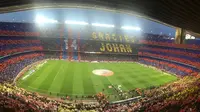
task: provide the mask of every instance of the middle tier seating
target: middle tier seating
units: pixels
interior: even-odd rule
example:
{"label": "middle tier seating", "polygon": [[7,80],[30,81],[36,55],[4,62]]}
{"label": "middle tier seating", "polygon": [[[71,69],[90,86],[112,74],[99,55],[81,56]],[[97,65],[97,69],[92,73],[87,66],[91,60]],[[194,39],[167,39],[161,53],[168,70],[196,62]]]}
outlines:
{"label": "middle tier seating", "polygon": [[0,37],[0,57],[1,57],[14,54],[15,53],[19,53],[28,51],[32,51],[43,50],[43,46],[41,45],[41,41],[38,39],[34,37],[18,37],[10,36],[6,36],[4,37]]}
{"label": "middle tier seating", "polygon": [[200,66],[200,50],[198,49],[200,46],[195,44],[193,45],[177,44],[164,42],[160,41],[158,42],[154,40],[145,40],[141,41],[141,46],[139,49],[138,53],[139,57],[140,57],[139,62],[149,65],[155,66],[159,68],[164,69],[178,75],[184,76],[189,74],[196,75],[198,74]]}

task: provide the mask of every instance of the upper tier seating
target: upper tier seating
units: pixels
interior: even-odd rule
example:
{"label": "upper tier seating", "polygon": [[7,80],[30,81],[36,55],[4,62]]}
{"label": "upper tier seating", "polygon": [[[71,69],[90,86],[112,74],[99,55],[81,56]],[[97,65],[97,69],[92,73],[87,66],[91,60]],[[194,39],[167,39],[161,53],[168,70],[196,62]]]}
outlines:
{"label": "upper tier seating", "polygon": [[8,37],[0,37],[0,57],[10,55],[15,53],[19,53],[28,51],[32,51],[43,50],[43,46],[41,45],[41,41],[36,38],[32,37],[33,38],[29,37],[30,38],[22,37],[14,37],[10,36]]}
{"label": "upper tier seating", "polygon": [[170,72],[177,75],[182,76],[190,75],[197,76],[198,74],[198,69],[197,69],[187,66],[176,63],[171,62],[169,61],[154,59],[147,57],[146,58],[142,57],[142,59],[140,56],[139,61],[139,62],[143,64],[157,67],[157,68],[165,71]]}
{"label": "upper tier seating", "polygon": [[154,66],[160,69],[164,69],[166,71],[176,74],[180,76],[185,76],[189,74],[194,75],[198,75],[200,66],[200,45],[198,44],[191,43],[189,44],[176,44],[172,41],[168,39],[170,41],[166,41],[166,39],[151,37],[147,38],[145,39],[147,40],[142,40],[140,41],[141,45],[138,52],[139,58],[139,62],[145,64],[149,65]]}
{"label": "upper tier seating", "polygon": [[160,42],[148,40],[149,41],[143,40],[145,41],[141,41],[143,45],[142,46],[139,50],[139,52],[138,54],[142,56],[150,56],[160,58],[166,59],[183,63],[191,65],[196,67],[200,67],[200,50],[197,48],[200,48],[200,46],[198,45],[192,44],[194,45],[177,44],[172,43]]}
{"label": "upper tier seating", "polygon": [[162,41],[156,42],[158,41],[146,40],[141,40],[140,42],[141,44],[150,45],[162,46],[169,47],[177,48],[190,49],[195,49],[193,50],[197,49],[196,50],[200,49],[200,45],[190,44],[180,44],[170,43]]}
{"label": "upper tier seating", "polygon": [[58,50],[63,51],[65,46],[65,44],[63,38],[40,38],[40,40],[44,50]]}

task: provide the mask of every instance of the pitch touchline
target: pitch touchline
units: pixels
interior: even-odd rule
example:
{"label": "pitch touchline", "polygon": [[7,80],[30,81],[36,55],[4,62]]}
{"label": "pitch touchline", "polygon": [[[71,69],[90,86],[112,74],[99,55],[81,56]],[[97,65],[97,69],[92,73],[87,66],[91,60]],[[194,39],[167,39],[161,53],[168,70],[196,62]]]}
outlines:
{"label": "pitch touchline", "polygon": [[[33,73],[29,74],[27,74],[23,77],[22,80],[26,80],[26,79],[31,77],[28,76],[32,76],[40,69],[38,68],[39,69],[32,69],[37,65],[33,66],[26,72],[30,72],[30,70],[35,70]],[[23,82],[24,81],[20,81],[17,85],[21,85]],[[47,62],[46,60],[43,64],[44,65],[44,63],[48,63]],[[25,76],[27,78],[24,79],[23,79]],[[44,61],[42,60],[43,61],[38,61],[40,62]],[[42,66],[40,67],[41,70],[41,67],[44,67]],[[38,78],[37,76],[36,79]],[[36,61],[36,63],[37,63],[37,62]]]}
{"label": "pitch touchline", "polygon": [[[34,89],[29,91],[37,92],[35,91],[33,90],[39,90],[49,93],[49,91],[48,90],[38,89],[40,88],[36,88],[29,86],[25,86],[31,89]],[[82,94],[70,94],[58,92],[51,91],[51,93],[57,93],[61,94],[74,95],[96,95],[94,94],[84,94],[86,93]],[[116,95],[114,94],[106,94],[109,95]],[[39,91],[38,93],[40,93]],[[23,85],[23,84],[22,83],[22,85]]]}

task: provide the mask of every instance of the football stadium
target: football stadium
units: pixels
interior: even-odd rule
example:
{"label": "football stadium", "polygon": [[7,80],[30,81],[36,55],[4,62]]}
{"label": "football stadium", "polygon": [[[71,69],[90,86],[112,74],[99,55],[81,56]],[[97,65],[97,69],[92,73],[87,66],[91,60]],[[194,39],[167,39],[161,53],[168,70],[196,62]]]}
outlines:
{"label": "football stadium", "polygon": [[[68,7],[60,4],[56,8],[48,4],[44,4],[43,8],[32,6],[32,8],[28,5],[22,3],[20,7],[15,7],[16,4],[7,8],[0,8],[0,105],[0,111],[5,112],[104,112],[200,112],[200,37],[198,29],[190,29],[190,27],[182,27],[164,20],[162,21],[150,18],[146,16],[138,16],[137,14],[115,9],[110,10],[99,8],[78,7]],[[149,11],[148,16],[152,14]],[[165,2],[170,4],[172,2]]]}

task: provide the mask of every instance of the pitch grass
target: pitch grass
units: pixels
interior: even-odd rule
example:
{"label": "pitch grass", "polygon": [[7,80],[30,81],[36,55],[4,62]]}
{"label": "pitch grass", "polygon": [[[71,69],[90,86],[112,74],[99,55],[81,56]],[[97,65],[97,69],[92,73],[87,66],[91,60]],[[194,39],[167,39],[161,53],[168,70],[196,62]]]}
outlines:
{"label": "pitch grass", "polygon": [[[58,96],[67,96],[65,95],[74,96],[82,96],[93,95],[99,92],[103,92],[105,94],[116,94],[116,91],[112,88],[107,88],[112,84],[116,86],[121,84],[121,89],[125,91],[130,90],[137,88],[147,88],[151,86],[157,86],[173,81],[177,79],[175,76],[163,73],[157,70],[151,68],[145,67],[137,63],[105,63],[100,63],[78,62],[71,62],[64,60],[48,60],[44,65],[29,76],[27,77],[29,70],[22,78],[18,80],[17,85],[27,90],[36,92],[49,95]],[[96,69],[107,69],[113,71],[115,75],[107,77],[94,75],[92,71]],[[21,79],[26,76],[27,78]]]}

